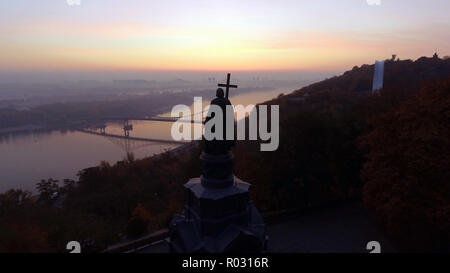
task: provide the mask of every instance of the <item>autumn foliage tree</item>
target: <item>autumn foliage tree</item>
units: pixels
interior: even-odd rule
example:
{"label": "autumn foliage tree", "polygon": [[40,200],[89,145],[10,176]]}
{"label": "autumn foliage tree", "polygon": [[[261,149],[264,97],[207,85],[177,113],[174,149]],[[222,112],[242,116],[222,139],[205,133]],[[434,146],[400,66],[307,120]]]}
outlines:
{"label": "autumn foliage tree", "polygon": [[146,233],[151,218],[146,208],[140,203],[139,203],[133,211],[132,216],[128,224],[127,229],[127,235],[130,237],[135,238],[140,236]]}
{"label": "autumn foliage tree", "polygon": [[365,182],[363,195],[365,203],[374,213],[384,226],[386,231],[392,235],[402,247],[408,250],[417,250],[450,251],[450,91],[450,77],[428,85],[398,108],[383,115],[373,122],[374,130],[362,138],[362,146],[368,150],[367,159],[362,170],[362,177]]}

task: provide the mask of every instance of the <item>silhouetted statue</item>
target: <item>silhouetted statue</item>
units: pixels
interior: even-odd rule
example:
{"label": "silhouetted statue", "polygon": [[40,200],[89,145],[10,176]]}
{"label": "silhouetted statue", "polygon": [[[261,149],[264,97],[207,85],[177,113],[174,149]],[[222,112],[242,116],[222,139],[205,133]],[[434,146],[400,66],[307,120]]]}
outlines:
{"label": "silhouetted statue", "polygon": [[[226,140],[226,129],[223,133],[223,140],[206,140],[203,135],[203,151],[200,156],[201,168],[201,176],[190,179],[184,186],[186,190],[187,202],[184,207],[182,214],[174,216],[169,226],[170,248],[171,252],[184,253],[213,253],[236,252],[253,252],[258,253],[267,250],[267,241],[266,230],[263,218],[255,206],[250,200],[249,184],[234,176],[232,167],[233,157],[230,147],[234,144],[234,140]],[[226,87],[226,93],[220,88],[216,90],[216,98],[211,101],[211,105],[219,106],[223,114],[223,120],[212,120],[217,127],[221,121],[224,128],[227,121],[234,126],[234,112],[229,118],[233,120],[227,120],[225,110],[231,103],[228,99],[229,88],[237,88],[237,85],[230,85],[230,73],[227,77],[227,84],[219,84],[220,87]],[[205,122],[209,121],[214,117],[208,117]]]}
{"label": "silhouetted statue", "polygon": [[[213,99],[210,104],[219,106],[222,110],[223,117],[222,121],[222,125],[223,135],[222,140],[215,139],[211,140],[206,140],[203,136],[204,150],[205,152],[212,155],[225,154],[229,152],[231,148],[235,143],[233,136],[233,140],[226,140],[226,132],[227,116],[226,111],[227,105],[232,105],[228,98],[224,96],[224,91],[222,88],[218,88],[216,92],[216,98]],[[214,112],[208,113],[208,117],[205,120],[205,124],[214,117]],[[227,118],[233,118],[233,122],[232,123],[234,127],[234,113],[233,113],[232,117]],[[210,131],[215,132],[214,125]]]}

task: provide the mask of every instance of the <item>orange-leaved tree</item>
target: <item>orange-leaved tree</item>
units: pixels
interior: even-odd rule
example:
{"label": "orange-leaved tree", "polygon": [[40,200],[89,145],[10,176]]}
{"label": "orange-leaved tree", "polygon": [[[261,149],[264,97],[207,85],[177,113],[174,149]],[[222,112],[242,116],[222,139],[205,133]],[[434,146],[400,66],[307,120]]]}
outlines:
{"label": "orange-leaved tree", "polygon": [[365,182],[363,196],[365,203],[375,214],[384,226],[387,232],[393,236],[401,246],[408,250],[448,251],[450,247],[450,95],[450,77],[446,79],[427,84],[422,90],[395,110],[385,114],[373,121],[374,130],[360,139],[363,147],[368,150],[367,160],[363,167],[362,177]]}

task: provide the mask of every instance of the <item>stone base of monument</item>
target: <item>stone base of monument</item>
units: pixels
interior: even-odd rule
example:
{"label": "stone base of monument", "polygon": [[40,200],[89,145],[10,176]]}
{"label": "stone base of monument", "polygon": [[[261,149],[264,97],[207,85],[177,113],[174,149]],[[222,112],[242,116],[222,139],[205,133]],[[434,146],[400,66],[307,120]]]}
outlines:
{"label": "stone base of monument", "polygon": [[182,214],[174,216],[169,227],[170,247],[171,252],[184,253],[214,253],[231,252],[236,253],[251,252],[256,253],[266,251],[267,239],[263,218],[249,198],[249,184],[232,175],[232,170],[231,166],[232,156],[231,152],[224,155],[210,155],[203,153],[201,157],[203,176],[188,181],[185,185],[187,200]]}

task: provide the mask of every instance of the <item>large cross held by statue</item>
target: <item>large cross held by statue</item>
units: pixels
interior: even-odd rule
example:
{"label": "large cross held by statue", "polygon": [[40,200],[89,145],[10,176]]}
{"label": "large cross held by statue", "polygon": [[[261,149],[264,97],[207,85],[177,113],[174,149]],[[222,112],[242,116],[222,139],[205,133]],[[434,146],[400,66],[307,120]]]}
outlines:
{"label": "large cross held by statue", "polygon": [[228,98],[229,94],[229,88],[238,88],[238,86],[236,85],[231,85],[230,82],[230,73],[227,73],[227,83],[225,84],[220,84],[219,82],[218,86],[221,87],[226,87],[226,93],[225,97]]}

